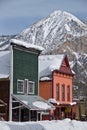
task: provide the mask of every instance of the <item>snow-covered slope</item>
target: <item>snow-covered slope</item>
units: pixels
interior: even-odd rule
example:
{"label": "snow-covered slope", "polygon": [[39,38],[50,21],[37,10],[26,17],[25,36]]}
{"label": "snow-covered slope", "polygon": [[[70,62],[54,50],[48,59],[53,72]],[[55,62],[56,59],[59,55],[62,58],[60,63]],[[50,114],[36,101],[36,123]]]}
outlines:
{"label": "snow-covered slope", "polygon": [[55,11],[46,18],[41,20],[38,22],[34,24],[30,27],[22,31],[17,37],[18,38],[28,42],[32,44],[37,44],[41,46],[42,45],[46,50],[48,52],[56,48],[57,46],[57,48],[63,43],[67,41],[67,39],[70,40],[83,36],[86,34],[87,34],[87,25],[86,25],[74,16],[72,14],[62,11]]}
{"label": "snow-covered slope", "polygon": [[0,51],[3,50],[8,50],[9,48],[9,44],[10,46],[9,41],[10,39],[15,37],[15,35],[2,35],[4,36],[0,36]]}
{"label": "snow-covered slope", "polygon": [[[30,27],[24,30],[16,36],[14,36],[18,39],[22,39],[20,40],[27,41],[29,43],[42,46],[46,49],[45,53],[50,53],[51,50],[52,52],[55,48],[59,48],[62,44],[68,40],[68,41],[75,40],[75,39],[85,35],[86,33],[87,35],[87,24],[85,24],[82,22],[77,18],[71,14],[67,12],[63,11],[58,10],[60,11],[55,11],[47,17],[30,26]],[[4,36],[5,41],[7,41],[7,42],[2,41],[1,36],[0,39],[0,50],[3,49],[7,49],[9,46],[9,41],[8,43],[9,38],[9,36],[7,40],[6,40]]]}

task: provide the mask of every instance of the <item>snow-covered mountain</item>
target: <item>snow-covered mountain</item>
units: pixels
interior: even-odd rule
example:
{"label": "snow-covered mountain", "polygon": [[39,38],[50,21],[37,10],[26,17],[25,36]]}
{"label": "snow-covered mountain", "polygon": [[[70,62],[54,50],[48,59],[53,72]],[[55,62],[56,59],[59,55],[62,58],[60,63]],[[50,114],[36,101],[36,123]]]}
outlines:
{"label": "snow-covered mountain", "polygon": [[82,22],[74,16],[73,15],[63,11],[55,11],[46,18],[45,18],[34,24],[30,27],[22,31],[17,37],[18,38],[28,42],[32,44],[36,44],[37,46],[37,44],[43,46],[46,50],[46,52],[49,52],[55,49],[56,48],[60,47],[62,44],[68,40],[70,41],[85,35],[86,33],[87,35],[87,25]]}
{"label": "snow-covered mountain", "polygon": [[[29,42],[29,43],[38,45],[42,46],[46,49],[45,53],[49,53],[53,51],[56,47],[58,49],[62,44],[68,41],[73,41],[84,36],[86,33],[87,35],[87,25],[82,22],[77,18],[71,14],[64,11],[54,11],[53,13],[48,16],[48,17],[41,20],[34,24],[28,28],[24,30],[16,36],[17,39],[21,39],[21,40]],[[5,49],[7,48],[7,44],[3,43],[2,44],[2,40],[0,43],[0,48],[3,49],[3,48]],[[1,40],[1,37],[0,39]]]}
{"label": "snow-covered mountain", "polygon": [[[73,69],[76,73],[75,79],[74,83],[75,87],[79,85],[79,86],[83,86],[87,87],[87,83],[86,78],[87,80],[87,25],[71,14],[64,11],[55,11],[47,17],[39,21],[28,28],[24,30],[20,33],[18,35],[14,36],[13,37],[17,38],[32,44],[39,45],[45,48],[44,54],[58,54],[63,53],[67,54],[70,62]],[[0,50],[10,49],[9,48],[9,42],[8,42],[10,38],[5,38],[6,36],[4,37],[5,41],[0,38]]]}

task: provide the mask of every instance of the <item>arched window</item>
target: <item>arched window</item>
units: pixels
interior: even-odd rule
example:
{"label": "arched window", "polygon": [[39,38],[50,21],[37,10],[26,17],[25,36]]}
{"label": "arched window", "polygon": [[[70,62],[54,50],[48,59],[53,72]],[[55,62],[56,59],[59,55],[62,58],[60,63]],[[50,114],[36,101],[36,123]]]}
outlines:
{"label": "arched window", "polygon": [[65,84],[63,84],[62,87],[62,101],[65,101]]}
{"label": "arched window", "polygon": [[60,91],[59,93],[60,89],[60,86],[58,82],[56,85],[56,100],[58,100],[59,102],[60,98]]}

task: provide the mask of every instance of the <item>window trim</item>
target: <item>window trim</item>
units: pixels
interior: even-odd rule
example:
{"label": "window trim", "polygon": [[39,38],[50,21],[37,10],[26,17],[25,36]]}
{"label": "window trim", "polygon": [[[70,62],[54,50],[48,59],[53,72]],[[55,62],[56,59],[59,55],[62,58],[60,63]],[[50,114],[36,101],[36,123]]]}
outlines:
{"label": "window trim", "polygon": [[[28,81],[28,94],[34,94],[35,88],[35,82],[33,81]],[[29,92],[29,83],[33,83],[33,87],[32,85],[33,89],[32,87],[33,91],[31,92]]]}
{"label": "window trim", "polygon": [[[24,92],[24,80],[19,80],[18,78],[17,83],[17,93],[19,93],[23,94]],[[23,91],[22,92],[18,91],[18,81],[21,81],[23,84]]]}

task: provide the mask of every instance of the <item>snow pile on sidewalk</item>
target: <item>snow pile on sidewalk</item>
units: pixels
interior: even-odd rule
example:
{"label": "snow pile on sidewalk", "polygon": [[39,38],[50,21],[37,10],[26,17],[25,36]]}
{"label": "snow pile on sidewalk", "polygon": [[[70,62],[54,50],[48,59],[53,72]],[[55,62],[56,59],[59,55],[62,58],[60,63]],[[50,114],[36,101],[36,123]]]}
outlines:
{"label": "snow pile on sidewalk", "polygon": [[46,121],[29,122],[10,122],[0,121],[0,130],[87,130],[87,122],[75,121],[77,120],[63,119],[65,120],[60,120]]}

